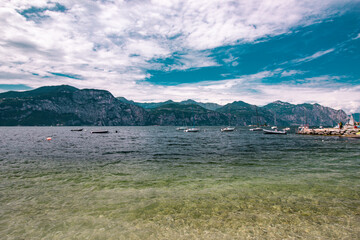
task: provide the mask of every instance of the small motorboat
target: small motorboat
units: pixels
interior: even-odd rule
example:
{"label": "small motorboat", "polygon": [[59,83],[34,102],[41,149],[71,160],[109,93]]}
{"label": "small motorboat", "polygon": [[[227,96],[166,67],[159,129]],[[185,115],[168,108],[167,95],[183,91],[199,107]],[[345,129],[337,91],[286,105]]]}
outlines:
{"label": "small motorboat", "polygon": [[105,130],[103,131],[91,131],[92,134],[106,134],[110,132],[106,130]]}
{"label": "small motorboat", "polygon": [[180,131],[183,130],[181,131],[188,129],[188,127],[187,127],[183,126],[185,127],[180,127],[176,128],[176,130]]}
{"label": "small motorboat", "polygon": [[185,129],[184,132],[198,132],[201,130],[198,128],[187,128],[189,129]]}
{"label": "small motorboat", "polygon": [[280,131],[276,129],[274,130],[267,130],[263,129],[263,133],[266,134],[283,134],[283,135],[288,133],[285,131]]}
{"label": "small motorboat", "polygon": [[69,131],[77,131],[78,132],[83,131],[83,128],[79,129],[72,129]]}
{"label": "small motorboat", "polygon": [[233,127],[227,126],[229,127],[221,128],[221,132],[230,132],[235,130],[235,128]]}
{"label": "small motorboat", "polygon": [[250,129],[250,131],[262,131],[263,129],[259,127],[255,128]]}

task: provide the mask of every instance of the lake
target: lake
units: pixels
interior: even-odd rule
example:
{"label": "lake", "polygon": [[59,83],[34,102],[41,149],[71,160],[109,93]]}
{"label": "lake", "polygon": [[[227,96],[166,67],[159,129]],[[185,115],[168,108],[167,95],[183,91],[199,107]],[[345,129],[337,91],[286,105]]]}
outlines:
{"label": "lake", "polygon": [[[252,132],[246,127],[239,128],[234,132],[220,132],[220,127],[202,127],[200,133],[187,133],[176,131],[176,127],[85,127],[83,132],[71,132],[72,127],[0,127],[0,235],[2,239],[293,239],[297,238],[318,239],[360,239],[360,141],[356,139],[289,134],[285,135],[267,135],[257,132]],[[91,134],[91,130],[109,130],[110,134]]]}

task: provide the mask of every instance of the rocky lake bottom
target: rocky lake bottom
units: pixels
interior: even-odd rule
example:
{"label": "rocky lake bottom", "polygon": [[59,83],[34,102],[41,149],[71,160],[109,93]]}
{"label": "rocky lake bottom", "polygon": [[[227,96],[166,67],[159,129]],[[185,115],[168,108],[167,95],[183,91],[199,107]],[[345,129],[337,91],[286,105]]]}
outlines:
{"label": "rocky lake bottom", "polygon": [[[265,135],[242,127],[233,132],[221,133],[219,127],[201,127],[201,133],[187,133],[176,131],[174,127],[85,127],[83,132],[72,132],[70,127],[0,127],[0,235],[2,239],[360,239],[360,140],[326,136],[280,135]],[[91,130],[109,130],[110,134],[91,134]]]}

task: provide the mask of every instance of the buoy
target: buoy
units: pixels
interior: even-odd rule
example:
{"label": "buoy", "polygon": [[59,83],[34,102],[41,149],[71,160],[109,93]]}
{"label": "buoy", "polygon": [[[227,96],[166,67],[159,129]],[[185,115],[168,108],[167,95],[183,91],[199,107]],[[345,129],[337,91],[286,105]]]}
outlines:
{"label": "buoy", "polygon": [[47,137],[47,138],[45,139],[49,141],[53,139],[51,137]]}

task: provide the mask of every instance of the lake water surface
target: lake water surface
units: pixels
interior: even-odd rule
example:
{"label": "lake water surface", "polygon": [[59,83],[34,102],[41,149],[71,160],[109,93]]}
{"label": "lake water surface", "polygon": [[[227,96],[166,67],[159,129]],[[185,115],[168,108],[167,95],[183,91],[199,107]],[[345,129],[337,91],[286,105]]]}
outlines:
{"label": "lake water surface", "polygon": [[[71,127],[0,127],[0,239],[303,239],[360,239],[360,140],[347,138],[294,135],[266,135],[239,127],[236,132],[221,133],[219,127],[202,127],[200,133],[187,133],[176,131],[174,127],[86,127],[84,132],[71,132]],[[90,130],[110,130],[109,134],[91,134]]]}

